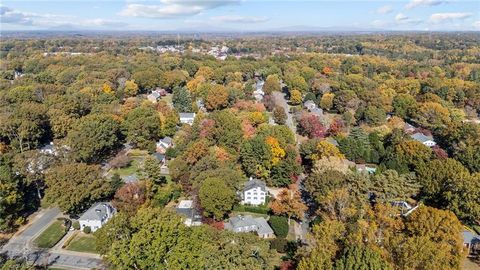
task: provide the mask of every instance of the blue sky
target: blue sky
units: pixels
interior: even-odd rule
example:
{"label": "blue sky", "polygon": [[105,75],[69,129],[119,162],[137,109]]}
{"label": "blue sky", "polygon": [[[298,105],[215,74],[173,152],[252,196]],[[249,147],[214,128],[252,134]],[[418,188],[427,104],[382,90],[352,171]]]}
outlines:
{"label": "blue sky", "polygon": [[95,1],[65,0],[44,1],[36,0],[3,0],[0,5],[1,30],[85,29],[96,30],[148,30],[152,31],[181,30],[234,30],[238,31],[275,30],[302,28],[310,29],[318,27],[348,29],[423,30],[480,30],[480,1],[450,0],[362,1],[357,0],[343,1],[332,1],[312,0],[306,1],[280,0],[158,0],[154,1],[130,0],[99,0]]}

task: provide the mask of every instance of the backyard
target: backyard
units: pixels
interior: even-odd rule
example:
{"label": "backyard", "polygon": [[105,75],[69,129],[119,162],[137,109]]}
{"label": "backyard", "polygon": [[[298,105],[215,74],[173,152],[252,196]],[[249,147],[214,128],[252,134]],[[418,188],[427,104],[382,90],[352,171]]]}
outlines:
{"label": "backyard", "polygon": [[82,233],[78,233],[72,237],[75,237],[68,244],[65,249],[73,251],[82,252],[92,253],[96,253],[95,237],[93,235],[89,235]]}
{"label": "backyard", "polygon": [[62,238],[66,233],[67,229],[64,224],[64,220],[57,220],[53,223],[34,240],[35,245],[36,245],[41,248],[49,248],[54,247],[56,243],[62,239]]}

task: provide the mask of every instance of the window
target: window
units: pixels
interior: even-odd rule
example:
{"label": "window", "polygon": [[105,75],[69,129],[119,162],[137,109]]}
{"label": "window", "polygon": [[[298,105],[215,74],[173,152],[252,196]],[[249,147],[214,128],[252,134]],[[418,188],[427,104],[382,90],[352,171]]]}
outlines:
{"label": "window", "polygon": [[250,197],[245,198],[248,200],[249,200],[252,198]]}
{"label": "window", "polygon": [[251,195],[251,192],[247,192],[247,195]]}
{"label": "window", "polygon": [[257,197],[253,197],[254,200],[257,200]]}

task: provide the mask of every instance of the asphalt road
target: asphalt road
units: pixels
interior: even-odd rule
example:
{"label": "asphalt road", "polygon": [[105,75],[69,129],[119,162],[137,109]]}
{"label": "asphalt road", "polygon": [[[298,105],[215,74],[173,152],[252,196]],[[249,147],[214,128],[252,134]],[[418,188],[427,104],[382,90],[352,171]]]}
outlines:
{"label": "asphalt road", "polygon": [[285,98],[285,93],[275,91],[273,93],[275,104],[280,106],[283,107],[287,115],[286,125],[291,129],[294,134],[296,134],[296,127],[293,120],[293,116],[291,112],[290,111],[290,107],[288,104],[286,99]]}
{"label": "asphalt road", "polygon": [[73,269],[83,269],[102,268],[102,260],[98,258],[92,258],[92,254],[68,254],[68,252],[55,251],[51,250],[42,250],[34,247],[32,243],[35,238],[54,221],[61,215],[61,211],[57,208],[49,208],[38,213],[36,217],[32,221],[27,228],[13,236],[5,246],[1,249],[1,253],[6,253],[10,258],[21,257],[37,265],[62,266]]}
{"label": "asphalt road", "polygon": [[43,231],[54,219],[62,213],[58,208],[50,208],[40,212],[34,219],[31,224],[29,224],[27,228],[13,236],[7,244],[3,247],[2,252],[6,252],[10,256],[21,256],[25,253],[26,249],[30,249],[29,245],[33,238]]}

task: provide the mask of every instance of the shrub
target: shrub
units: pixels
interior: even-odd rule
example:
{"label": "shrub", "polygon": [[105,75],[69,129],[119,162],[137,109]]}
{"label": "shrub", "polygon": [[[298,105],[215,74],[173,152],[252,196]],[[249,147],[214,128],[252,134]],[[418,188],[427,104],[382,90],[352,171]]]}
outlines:
{"label": "shrub", "polygon": [[281,253],[285,253],[287,249],[288,241],[287,239],[283,238],[277,238],[272,240],[271,241],[271,249],[275,249],[277,252]]}
{"label": "shrub", "polygon": [[271,216],[268,222],[274,231],[275,235],[280,238],[284,238],[288,235],[289,227],[287,218],[282,216]]}
{"label": "shrub", "polygon": [[87,234],[90,234],[91,233],[91,229],[90,226],[87,226],[83,228],[83,232]]}
{"label": "shrub", "polygon": [[80,225],[78,221],[74,221],[72,225],[75,230],[80,230]]}

